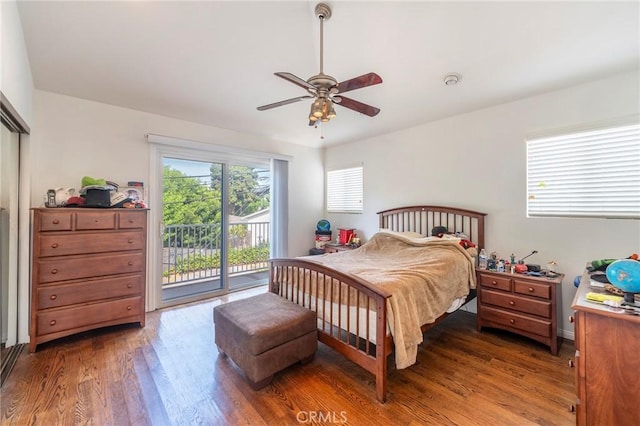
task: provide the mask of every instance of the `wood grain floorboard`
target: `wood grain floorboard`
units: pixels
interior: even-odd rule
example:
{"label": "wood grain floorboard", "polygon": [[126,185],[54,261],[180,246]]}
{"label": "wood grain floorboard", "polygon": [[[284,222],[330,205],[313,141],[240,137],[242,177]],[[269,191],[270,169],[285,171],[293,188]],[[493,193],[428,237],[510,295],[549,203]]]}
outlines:
{"label": "wood grain floorboard", "polygon": [[8,425],[176,425],[260,425],[341,424],[360,425],[574,425],[575,417],[568,409],[575,400],[572,369],[566,366],[574,351],[572,342],[563,342],[559,356],[553,356],[545,346],[522,337],[496,330],[476,331],[474,314],[459,311],[424,334],[425,342],[419,347],[417,364],[399,371],[390,357],[387,404],[380,404],[375,397],[375,381],[372,375],[321,343],[311,364],[297,364],[277,374],[271,384],[255,392],[231,359],[219,355],[214,341],[212,311],[216,305],[266,291],[259,288],[215,299],[147,313],[145,329],[134,325],[118,326],[87,332],[39,345],[35,354],[22,351],[1,390],[1,425]]}

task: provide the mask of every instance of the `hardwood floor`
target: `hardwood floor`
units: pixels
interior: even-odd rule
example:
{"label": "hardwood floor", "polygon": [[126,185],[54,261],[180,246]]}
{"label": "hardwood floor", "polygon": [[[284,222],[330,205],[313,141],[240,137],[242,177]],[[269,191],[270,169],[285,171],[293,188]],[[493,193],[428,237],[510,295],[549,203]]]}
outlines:
{"label": "hardwood floor", "polygon": [[311,364],[293,366],[278,374],[269,386],[257,392],[250,388],[239,369],[229,358],[219,357],[213,338],[212,308],[218,304],[267,290],[260,288],[233,294],[226,298],[180,306],[147,314],[146,327],[142,329],[135,325],[111,327],[42,344],[34,355],[23,350],[1,391],[3,425],[261,425],[336,424],[367,425],[574,425],[575,418],[568,408],[574,402],[573,371],[566,363],[574,354],[573,342],[564,342],[557,357],[550,354],[547,347],[521,337],[498,331],[476,332],[475,315],[460,310],[426,333],[415,366],[401,370],[390,367],[387,404],[377,403],[373,376],[322,344]]}

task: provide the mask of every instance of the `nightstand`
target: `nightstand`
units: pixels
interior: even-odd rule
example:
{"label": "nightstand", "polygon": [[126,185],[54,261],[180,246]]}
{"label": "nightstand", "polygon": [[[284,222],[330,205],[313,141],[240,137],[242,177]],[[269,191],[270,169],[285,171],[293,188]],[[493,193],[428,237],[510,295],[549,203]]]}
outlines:
{"label": "nightstand", "polygon": [[479,332],[484,327],[489,327],[503,329],[532,339],[547,345],[553,355],[558,355],[557,322],[561,314],[561,285],[564,274],[558,274],[555,278],[539,277],[482,270],[477,270],[477,328]]}
{"label": "nightstand", "polygon": [[335,253],[343,251],[347,251],[355,249],[356,247],[345,245],[340,245],[328,244],[324,246],[325,253]]}

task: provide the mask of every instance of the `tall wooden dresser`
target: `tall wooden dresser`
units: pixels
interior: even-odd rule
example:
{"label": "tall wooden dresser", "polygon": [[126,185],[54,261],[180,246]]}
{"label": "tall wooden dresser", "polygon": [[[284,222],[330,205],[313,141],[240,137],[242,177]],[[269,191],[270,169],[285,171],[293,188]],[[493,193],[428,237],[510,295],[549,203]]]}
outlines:
{"label": "tall wooden dresser", "polygon": [[128,323],[139,323],[142,328],[145,323],[145,306],[147,209],[40,208],[34,209],[33,226],[32,292],[31,299],[30,352],[34,352],[38,344],[76,333],[106,326]]}
{"label": "tall wooden dresser", "polygon": [[617,309],[586,301],[584,296],[589,292],[605,292],[590,287],[589,275],[585,272],[573,301],[572,308],[575,312],[572,318],[575,324],[575,360],[569,363],[575,370],[577,399],[575,408],[576,414],[576,424],[581,425],[605,425],[630,426],[640,424],[640,386],[638,382],[640,369],[640,316],[624,313]]}

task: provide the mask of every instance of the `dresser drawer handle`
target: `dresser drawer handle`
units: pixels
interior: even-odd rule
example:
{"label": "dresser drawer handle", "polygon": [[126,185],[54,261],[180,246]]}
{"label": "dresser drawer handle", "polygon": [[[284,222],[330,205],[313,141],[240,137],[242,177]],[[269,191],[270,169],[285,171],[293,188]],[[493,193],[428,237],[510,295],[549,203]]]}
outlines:
{"label": "dresser drawer handle", "polygon": [[127,286],[127,288],[131,288],[134,286],[130,283],[128,283]]}
{"label": "dresser drawer handle", "polygon": [[510,300],[509,303],[509,305],[514,306],[515,304],[516,303],[512,300]]}
{"label": "dresser drawer handle", "polygon": [[53,294],[55,295],[51,295],[50,298],[50,300],[55,300],[57,299],[57,295]]}
{"label": "dresser drawer handle", "polygon": [[128,221],[129,221],[129,223],[133,224],[134,222],[134,220],[130,218]]}
{"label": "dresser drawer handle", "polygon": [[51,222],[55,225],[56,225],[60,223],[58,219],[55,219]]}
{"label": "dresser drawer handle", "polygon": [[58,243],[54,243],[50,246],[54,249],[58,248],[59,244],[58,246]]}
{"label": "dresser drawer handle", "polygon": [[132,308],[131,306],[127,306],[127,310],[129,311],[133,309]]}
{"label": "dresser drawer handle", "polygon": [[494,280],[490,283],[493,285],[497,285],[498,283]]}
{"label": "dresser drawer handle", "polygon": [[58,272],[58,270],[56,269],[52,269],[51,272],[51,274],[57,274]]}
{"label": "dresser drawer handle", "polygon": [[129,239],[128,242],[130,244],[134,243],[133,242],[133,239]]}
{"label": "dresser drawer handle", "polygon": [[574,368],[575,365],[574,360],[570,359],[568,361],[568,365],[570,368]]}
{"label": "dresser drawer handle", "polygon": [[56,320],[51,320],[49,324],[51,325],[49,326],[53,326],[56,325],[57,321],[56,323]]}
{"label": "dresser drawer handle", "polygon": [[534,288],[530,287],[529,286],[528,290],[531,294],[532,293],[535,291]]}
{"label": "dresser drawer handle", "polygon": [[128,265],[131,266],[133,265],[133,262],[132,261],[128,261]]}
{"label": "dresser drawer handle", "polygon": [[515,322],[515,319],[511,319],[509,320],[510,324],[515,324],[516,320]]}

